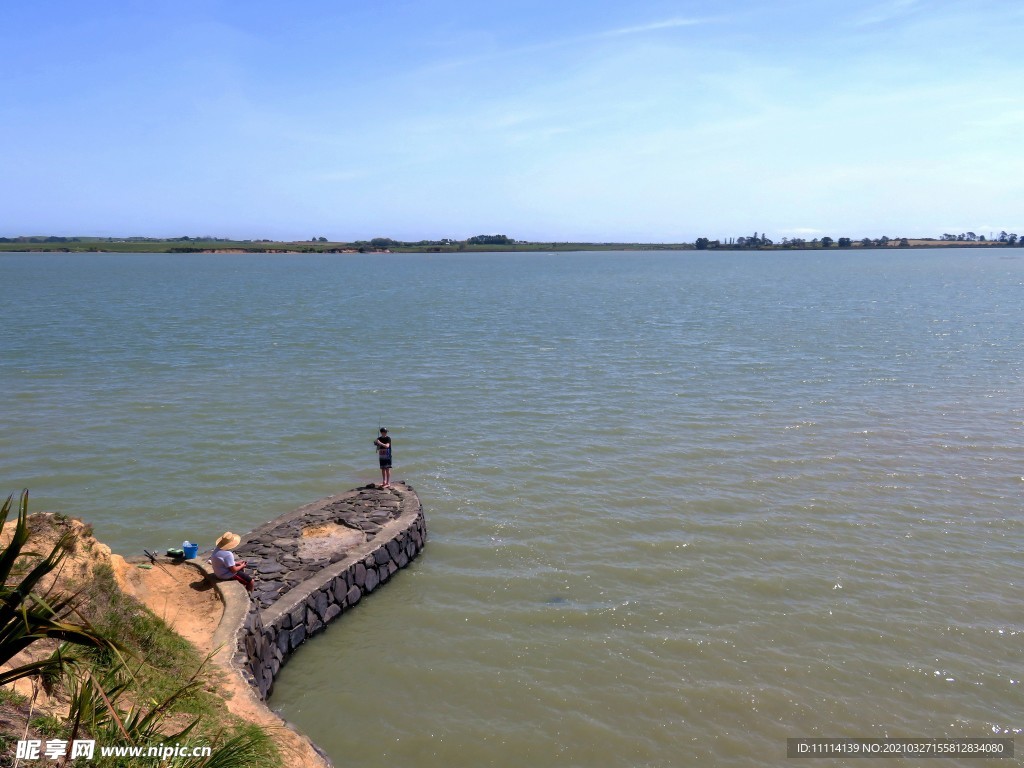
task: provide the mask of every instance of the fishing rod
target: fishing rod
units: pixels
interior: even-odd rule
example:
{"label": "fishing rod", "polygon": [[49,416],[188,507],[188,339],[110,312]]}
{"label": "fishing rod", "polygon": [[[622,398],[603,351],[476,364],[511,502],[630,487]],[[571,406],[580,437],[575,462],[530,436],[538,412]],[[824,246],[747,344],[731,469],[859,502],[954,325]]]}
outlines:
{"label": "fishing rod", "polygon": [[166,573],[173,578],[173,574],[161,563],[157,560],[157,556],[146,549],[143,549],[143,551],[149,559],[153,565],[155,565]]}

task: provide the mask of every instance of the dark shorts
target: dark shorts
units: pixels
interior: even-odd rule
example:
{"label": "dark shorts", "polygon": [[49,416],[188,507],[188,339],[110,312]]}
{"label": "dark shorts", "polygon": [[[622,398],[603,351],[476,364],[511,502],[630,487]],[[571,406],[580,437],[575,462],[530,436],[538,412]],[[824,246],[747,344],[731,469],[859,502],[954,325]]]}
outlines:
{"label": "dark shorts", "polygon": [[226,577],[214,576],[222,581],[236,580],[240,582],[248,588],[249,585],[253,584],[254,580],[250,575],[245,573],[244,569]]}
{"label": "dark shorts", "polygon": [[379,463],[380,469],[389,469],[392,467],[392,463],[391,458],[380,458]]}

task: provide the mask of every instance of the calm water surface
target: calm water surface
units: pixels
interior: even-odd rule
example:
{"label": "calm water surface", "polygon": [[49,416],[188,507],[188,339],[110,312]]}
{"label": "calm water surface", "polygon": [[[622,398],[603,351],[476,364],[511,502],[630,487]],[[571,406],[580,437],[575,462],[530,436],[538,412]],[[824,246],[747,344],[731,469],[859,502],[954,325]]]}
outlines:
{"label": "calm water surface", "polygon": [[30,487],[33,509],[57,509],[93,521],[100,537],[125,554],[249,528],[309,501],[376,479],[372,438],[384,423],[395,439],[396,477],[413,483],[425,504],[432,540],[421,559],[300,652],[283,671],[271,703],[323,746],[339,766],[585,766],[780,765],[790,736],[1013,736],[1024,726],[1024,622],[1021,611],[1024,461],[1024,251],[1006,250],[826,253],[330,256],[0,255],[7,310],[0,331],[0,472],[9,492]]}

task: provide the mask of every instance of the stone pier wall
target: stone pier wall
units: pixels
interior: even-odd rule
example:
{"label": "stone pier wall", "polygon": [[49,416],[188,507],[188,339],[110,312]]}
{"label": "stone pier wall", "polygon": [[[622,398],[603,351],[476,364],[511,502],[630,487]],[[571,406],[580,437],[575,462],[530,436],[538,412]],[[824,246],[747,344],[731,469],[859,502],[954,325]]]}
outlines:
{"label": "stone pier wall", "polygon": [[385,490],[370,485],[317,501],[267,523],[247,535],[235,550],[236,560],[246,560],[257,581],[251,601],[237,582],[224,583],[233,600],[246,599],[251,603],[236,634],[237,648],[235,664],[263,701],[270,695],[278,670],[307,638],[312,637],[411,562],[424,547],[427,533],[421,502],[409,485],[399,483]]}

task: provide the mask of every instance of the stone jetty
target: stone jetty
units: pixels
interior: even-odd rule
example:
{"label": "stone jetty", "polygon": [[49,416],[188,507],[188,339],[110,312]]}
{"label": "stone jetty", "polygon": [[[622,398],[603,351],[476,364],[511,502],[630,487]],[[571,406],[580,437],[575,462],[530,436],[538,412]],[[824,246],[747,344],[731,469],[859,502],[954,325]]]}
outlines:
{"label": "stone jetty", "polygon": [[236,559],[245,560],[257,580],[251,599],[240,583],[232,581],[217,584],[225,601],[224,641],[234,640],[234,663],[262,701],[270,695],[276,674],[295,649],[408,565],[425,546],[427,531],[421,502],[409,485],[399,482],[384,490],[372,484],[309,504],[268,522],[243,537],[235,551]]}

